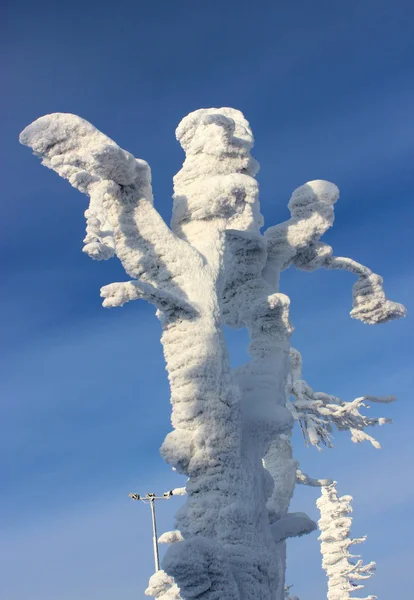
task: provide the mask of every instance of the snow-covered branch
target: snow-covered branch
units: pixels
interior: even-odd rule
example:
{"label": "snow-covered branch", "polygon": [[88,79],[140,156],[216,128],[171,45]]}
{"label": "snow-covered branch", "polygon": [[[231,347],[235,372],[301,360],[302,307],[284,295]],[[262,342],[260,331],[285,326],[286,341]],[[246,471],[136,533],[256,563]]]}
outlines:
{"label": "snow-covered branch", "polygon": [[171,544],[173,543],[182,542],[184,538],[179,530],[172,530],[174,531],[169,531],[164,533],[159,537],[158,542],[164,544]]}
{"label": "snow-covered branch", "polygon": [[332,247],[320,241],[321,237],[334,222],[334,205],[339,197],[339,189],[328,181],[316,180],[307,183],[294,191],[288,205],[292,216],[289,220],[267,229],[265,233],[268,254],[267,265],[263,275],[270,281],[277,281],[281,271],[292,264],[301,270],[310,271],[320,268],[347,270],[359,277],[353,288],[353,309],[350,314],[354,318],[368,324],[377,324],[406,316],[406,310],[403,305],[387,299],[384,292],[382,278],[363,265],[349,258],[333,256]]}
{"label": "snow-covered branch", "polygon": [[[365,565],[358,555],[354,555],[349,552],[349,546],[361,543],[367,538],[363,537],[351,539],[349,536],[352,519],[349,515],[352,511],[351,502],[352,496],[343,496],[338,499],[335,481],[331,485],[322,487],[322,494],[317,503],[321,516],[318,523],[321,534],[318,538],[321,542],[322,565],[328,576],[328,600],[351,600],[355,597],[350,595],[364,586],[358,582],[371,577],[375,570],[375,563],[371,562]],[[370,596],[359,600],[375,600],[376,596]]]}
{"label": "snow-covered branch", "polygon": [[275,541],[279,542],[291,537],[298,537],[310,533],[316,529],[317,527],[316,523],[305,513],[299,512],[288,513],[275,522],[271,526],[271,530]]}
{"label": "snow-covered branch", "polygon": [[297,469],[296,474],[296,483],[308,486],[315,487],[325,487],[330,485],[334,482],[329,479],[317,479],[309,477],[308,475],[304,473],[299,469]]}
{"label": "snow-covered branch", "polygon": [[383,288],[383,279],[368,268],[353,260],[345,257],[328,256],[323,266],[328,269],[346,270],[358,276],[358,279],[353,287],[353,309],[350,313],[351,317],[368,324],[377,324],[406,316],[406,309],[402,304],[388,300],[385,295]]}
{"label": "snow-covered branch", "polygon": [[104,298],[103,307],[119,307],[132,300],[143,299],[151,303],[164,313],[182,318],[196,317],[197,311],[183,298],[178,296],[173,293],[163,289],[157,288],[146,282],[133,280],[128,282],[116,282],[105,286],[101,288],[101,297]]}
{"label": "snow-covered branch", "polygon": [[332,446],[332,425],[339,430],[350,430],[353,443],[365,441],[370,441],[375,448],[380,448],[378,441],[364,431],[365,427],[390,423],[392,419],[386,418],[368,417],[360,413],[360,408],[369,408],[369,403],[390,403],[396,400],[394,396],[381,397],[369,396],[360,397],[350,402],[345,402],[334,396],[319,392],[314,392],[310,386],[302,379],[302,359],[300,353],[292,347],[290,351],[291,363],[291,371],[287,387],[287,405],[294,417],[300,424],[306,444],[314,445],[320,449],[320,444],[330,447]]}
{"label": "snow-covered branch", "polygon": [[254,178],[258,170],[258,164],[250,153],[254,140],[249,124],[239,111],[229,108],[216,109],[201,109],[185,117],[177,129],[177,137],[186,153],[186,159],[181,170],[174,178],[174,203],[172,221],[172,230],[195,246],[217,273],[220,292],[221,313],[220,317],[223,323],[232,327],[240,327],[244,325],[241,313],[243,306],[248,306],[254,295],[255,302],[260,296],[271,294],[273,290],[268,286],[265,294],[259,289],[261,276],[266,260],[266,244],[260,230],[264,219],[260,213],[258,182]]}
{"label": "snow-covered branch", "polygon": [[148,588],[145,591],[145,595],[154,597],[158,600],[182,600],[179,589],[173,578],[168,575],[165,571],[161,570],[153,575],[150,579]]}
{"label": "snow-covered branch", "polygon": [[[326,258],[326,252],[325,245],[319,245],[319,239],[332,225],[334,221],[334,205],[339,197],[339,190],[335,184],[323,180],[315,180],[302,185],[293,192],[288,205],[292,217],[284,222],[268,228],[264,234],[267,242],[268,262],[264,274],[271,282],[278,281],[280,272],[293,263],[298,266],[309,264],[316,268],[322,265]],[[317,253],[313,250],[317,248]]]}
{"label": "snow-covered branch", "polygon": [[20,142],[32,148],[44,165],[68,180],[71,185],[90,197],[90,205],[85,214],[87,218],[87,230],[84,251],[94,259],[106,259],[116,254],[121,261],[127,273],[132,277],[183,296],[184,275],[188,269],[189,264],[199,267],[201,263],[198,253],[182,240],[176,237],[164,222],[153,206],[150,169],[147,163],[127,152],[85,120],[72,114],[54,113],[40,118],[24,129],[20,136]]}
{"label": "snow-covered branch", "polygon": [[179,488],[175,488],[171,491],[172,495],[177,496],[183,496],[187,495],[187,492],[186,487],[181,487]]}

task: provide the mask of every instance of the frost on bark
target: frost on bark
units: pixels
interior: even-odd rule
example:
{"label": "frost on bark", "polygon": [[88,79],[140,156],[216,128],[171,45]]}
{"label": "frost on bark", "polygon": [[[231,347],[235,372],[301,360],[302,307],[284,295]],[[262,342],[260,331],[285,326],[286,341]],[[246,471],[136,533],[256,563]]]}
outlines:
{"label": "frost on bark", "polygon": [[[101,291],[105,307],[115,307],[140,298],[153,304],[162,326],[162,341],[171,391],[172,429],[160,449],[165,461],[188,478],[186,503],[176,516],[176,531],[166,533],[163,541],[170,544],[163,565],[164,570],[155,574],[146,593],[156,597],[213,600],[283,600],[285,593],[286,538],[310,533],[317,526],[306,514],[287,512],[296,482],[301,482],[290,441],[294,420],[300,421],[307,442],[329,444],[331,428],[349,429],[355,442],[368,438],[363,428],[382,422],[359,414],[367,396],[347,404],[329,395],[314,392],[302,379],[299,353],[290,348],[289,298],[279,291],[280,274],[291,265],[307,270],[320,268],[348,270],[356,275],[351,316],[366,323],[384,322],[404,315],[404,307],[385,298],[380,277],[349,258],[334,257],[332,248],[319,240],[334,221],[334,205],[340,195],[335,185],[325,181],[311,181],[295,190],[289,203],[290,220],[267,229],[263,234],[256,176],[258,165],[250,153],[254,141],[250,127],[240,111],[228,108],[198,110],[183,118],[176,135],[186,155],[182,168],[174,178],[174,201],[170,228],[154,208],[149,164],[134,157],[88,123],[75,115],[58,113],[42,117],[23,130],[20,139],[49,167],[90,198],[83,252],[100,261],[117,255],[130,279],[104,286]],[[250,361],[235,370],[231,369],[222,326],[248,329]]]}
{"label": "frost on bark", "polygon": [[333,425],[339,430],[349,430],[351,434],[351,439],[355,444],[364,441],[369,441],[377,450],[381,447],[378,441],[364,431],[364,427],[392,423],[390,418],[370,418],[360,413],[359,408],[369,408],[370,403],[381,403],[385,404],[393,402],[397,399],[392,396],[379,397],[375,396],[365,396],[357,398],[350,402],[345,402],[334,396],[321,392],[314,392],[310,386],[302,378],[302,357],[296,349],[290,348],[290,372],[288,376],[287,391],[287,405],[300,425],[306,445],[313,445],[320,449],[320,444],[331,447]]}
{"label": "frost on bark", "polygon": [[[361,582],[371,577],[375,570],[375,561],[364,565],[359,555],[354,555],[349,552],[350,546],[364,542],[367,537],[351,538],[349,536],[352,519],[349,515],[352,511],[351,502],[353,497],[349,496],[338,497],[336,487],[336,481],[327,486],[322,486],[322,494],[317,503],[321,516],[318,523],[321,534],[319,538],[321,541],[322,565],[328,577],[328,600],[352,600],[358,598],[352,594],[364,587]],[[376,600],[376,596],[371,595],[360,600]]]}

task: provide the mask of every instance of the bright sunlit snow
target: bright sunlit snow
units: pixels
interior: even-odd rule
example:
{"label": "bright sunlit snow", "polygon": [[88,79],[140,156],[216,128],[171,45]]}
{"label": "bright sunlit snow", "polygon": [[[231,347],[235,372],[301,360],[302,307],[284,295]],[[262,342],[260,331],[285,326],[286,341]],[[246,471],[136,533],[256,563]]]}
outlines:
{"label": "bright sunlit snow", "polygon": [[[171,390],[173,432],[168,434],[161,448],[162,457],[176,470],[187,476],[186,502],[176,517],[176,530],[161,535],[160,542],[170,544],[162,569],[152,577],[146,593],[161,599],[212,600],[282,600],[290,594],[285,584],[286,539],[311,533],[317,524],[303,512],[288,513],[296,483],[322,487],[322,497],[319,501],[323,565],[329,577],[329,600],[348,600],[354,587],[350,580],[369,576],[373,566],[352,565],[347,551],[350,520],[341,514],[349,509],[349,498],[338,499],[332,482],[313,479],[299,471],[290,440],[295,419],[301,423],[306,443],[330,445],[332,427],[349,430],[353,441],[376,441],[365,432],[365,427],[386,423],[386,418],[369,418],[359,412],[369,402],[391,402],[393,398],[360,397],[350,403],[312,389],[302,378],[301,354],[290,347],[289,298],[278,290],[282,272],[290,266],[309,271],[320,268],[346,270],[356,275],[351,316],[371,325],[404,316],[404,306],[386,299],[380,277],[353,260],[337,256],[320,238],[332,226],[339,189],[332,183],[316,179],[296,188],[289,202],[290,219],[260,232],[263,225],[256,176],[259,166],[250,153],[254,141],[250,126],[240,111],[230,108],[196,110],[181,121],[175,134],[185,153],[184,165],[174,178],[174,204],[170,229],[153,206],[150,166],[122,149],[87,122],[75,115],[59,113],[42,117],[23,130],[19,141],[32,148],[44,164],[90,197],[84,251],[95,260],[117,256],[131,280],[107,284],[101,289],[104,307],[115,307],[139,298],[154,304],[162,326],[162,341]],[[231,368],[222,326],[248,329],[250,361],[235,369]]]}

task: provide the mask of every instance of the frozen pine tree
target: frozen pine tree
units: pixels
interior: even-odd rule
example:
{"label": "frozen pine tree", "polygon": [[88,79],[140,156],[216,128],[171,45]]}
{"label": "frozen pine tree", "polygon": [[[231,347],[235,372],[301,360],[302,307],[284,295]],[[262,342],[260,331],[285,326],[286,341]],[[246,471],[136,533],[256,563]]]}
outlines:
{"label": "frozen pine tree", "polygon": [[[366,427],[386,421],[367,417],[359,411],[367,402],[393,400],[367,397],[348,402],[313,390],[302,378],[300,353],[290,348],[289,298],[278,290],[281,272],[291,266],[310,271],[319,268],[348,270],[356,276],[351,316],[371,325],[404,316],[404,307],[385,298],[381,277],[348,258],[337,256],[320,238],[334,222],[334,206],[340,193],[335,185],[326,181],[311,181],[297,188],[289,201],[290,219],[260,232],[264,222],[260,212],[257,180],[258,164],[250,153],[254,141],[250,127],[241,112],[228,108],[198,110],[183,118],[176,135],[187,157],[174,179],[174,199],[171,227],[167,226],[153,206],[150,168],[144,160],[134,158],[86,121],[72,114],[51,114],[38,119],[22,132],[20,139],[53,170],[89,197],[84,253],[97,260],[118,256],[129,279],[102,287],[103,306],[116,307],[140,298],[153,304],[162,326],[162,341],[171,390],[173,432],[168,434],[160,450],[166,462],[188,478],[186,503],[176,516],[176,529],[163,539],[170,543],[161,571],[152,578],[147,593],[156,597],[213,600],[283,600],[285,592],[286,539],[313,531],[317,525],[304,513],[288,513],[295,484],[325,485],[299,472],[290,441],[294,420],[300,423],[307,443],[329,445],[333,427],[350,430],[352,441],[375,440],[366,433]],[[247,328],[250,337],[249,352],[251,359],[242,367],[231,370],[222,327]]]}
{"label": "frozen pine tree", "polygon": [[[338,497],[334,481],[330,484],[322,487],[322,494],[317,503],[321,516],[318,523],[321,534],[319,538],[321,541],[322,565],[328,576],[328,600],[352,600],[356,598],[353,593],[363,588],[362,581],[371,577],[375,569],[375,562],[364,565],[359,555],[354,555],[349,552],[350,545],[362,543],[367,538],[350,538],[349,536],[352,519],[349,515],[352,511],[351,503],[352,497],[346,496]],[[376,600],[376,596],[364,597],[364,600]]]}

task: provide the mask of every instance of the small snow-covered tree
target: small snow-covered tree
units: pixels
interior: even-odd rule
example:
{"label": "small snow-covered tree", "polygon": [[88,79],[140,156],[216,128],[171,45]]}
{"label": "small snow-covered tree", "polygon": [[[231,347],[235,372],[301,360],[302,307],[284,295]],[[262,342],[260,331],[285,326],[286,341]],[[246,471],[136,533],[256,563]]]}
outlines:
{"label": "small snow-covered tree", "polygon": [[[322,495],[317,501],[317,505],[320,511],[321,517],[318,523],[321,534],[319,538],[321,541],[322,565],[328,576],[328,600],[351,600],[356,597],[350,595],[364,587],[360,581],[370,578],[375,569],[375,562],[364,565],[359,555],[352,555],[349,551],[349,546],[364,542],[367,537],[351,538],[349,536],[352,519],[349,515],[352,511],[351,502],[352,496],[343,496],[338,499],[335,481],[326,486],[322,486]],[[376,596],[371,595],[362,600],[376,600]]]}
{"label": "small snow-covered tree", "polygon": [[[74,115],[57,113],[42,117],[23,130],[19,141],[32,148],[41,161],[89,197],[84,253],[97,260],[118,256],[130,280],[104,286],[101,291],[105,307],[115,307],[140,298],[154,304],[162,327],[162,341],[171,390],[173,432],[168,434],[160,450],[166,462],[188,477],[186,503],[176,516],[176,530],[163,539],[170,544],[161,571],[152,578],[147,593],[156,597],[213,600],[283,600],[285,594],[286,539],[313,531],[317,526],[305,513],[288,513],[295,484],[326,485],[299,472],[290,441],[294,420],[300,423],[307,443],[329,445],[333,427],[350,430],[354,442],[373,440],[364,429],[385,420],[364,417],[359,411],[368,401],[392,401],[364,396],[349,403],[311,389],[302,378],[300,353],[290,348],[289,298],[279,291],[280,274],[290,266],[309,271],[319,268],[346,270],[356,275],[351,316],[371,325],[404,316],[404,307],[385,298],[380,277],[351,259],[334,256],[332,248],[319,239],[334,222],[334,206],[340,194],[336,186],[326,181],[310,181],[295,190],[289,202],[291,218],[262,232],[257,180],[258,164],[251,155],[253,136],[248,122],[239,111],[229,108],[195,110],[180,122],[176,135],[187,157],[174,179],[174,202],[170,229],[154,208],[149,164],[133,157],[86,121]],[[250,337],[249,352],[251,359],[242,367],[231,369],[222,327],[247,328]]]}

